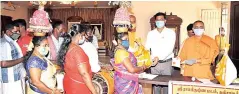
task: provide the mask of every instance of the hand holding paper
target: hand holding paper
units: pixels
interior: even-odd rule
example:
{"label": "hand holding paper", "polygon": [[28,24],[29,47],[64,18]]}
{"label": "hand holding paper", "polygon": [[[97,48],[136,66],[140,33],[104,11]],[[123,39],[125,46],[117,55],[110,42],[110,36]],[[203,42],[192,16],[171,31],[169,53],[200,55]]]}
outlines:
{"label": "hand holding paper", "polygon": [[184,62],[189,65],[192,65],[198,61],[195,59],[187,59],[189,60],[185,60]]}
{"label": "hand holding paper", "polygon": [[177,57],[178,58],[173,58],[172,61],[172,65],[173,67],[177,67],[180,68],[180,66],[181,62],[180,64],[181,59]]}

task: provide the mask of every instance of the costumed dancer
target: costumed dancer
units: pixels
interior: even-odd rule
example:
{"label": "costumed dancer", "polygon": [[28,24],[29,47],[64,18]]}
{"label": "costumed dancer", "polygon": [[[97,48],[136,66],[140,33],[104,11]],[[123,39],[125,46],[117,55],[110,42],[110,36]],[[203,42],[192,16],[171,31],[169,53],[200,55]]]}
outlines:
{"label": "costumed dancer", "polygon": [[45,35],[50,32],[52,31],[52,27],[49,21],[50,21],[50,19],[47,12],[45,11],[44,10],[44,6],[46,3],[46,1],[39,1],[39,9],[35,11],[32,18],[30,18],[30,27],[28,30],[29,32],[33,32],[34,36],[32,39],[32,41],[29,45],[27,55],[29,57],[27,60],[26,67],[28,78],[29,76],[27,90],[27,94],[43,94],[47,93],[48,94],[61,94],[62,90],[58,89],[56,89],[56,79],[54,74],[56,73],[56,69],[55,67],[46,57],[49,51],[49,44],[46,36]]}
{"label": "costumed dancer", "polygon": [[129,47],[128,33],[128,29],[131,28],[130,17],[128,13],[128,11],[124,3],[122,3],[120,8],[118,9],[117,9],[113,23],[113,26],[116,27],[117,33],[115,37],[116,38],[113,43],[116,45],[117,45],[114,56],[114,63],[112,63],[114,67],[115,71],[114,78],[114,86],[115,94],[141,94],[143,93],[142,88],[139,84],[138,79],[138,73],[142,72],[146,69],[145,65],[140,66],[142,67],[137,67],[137,61],[134,55],[128,51]]}

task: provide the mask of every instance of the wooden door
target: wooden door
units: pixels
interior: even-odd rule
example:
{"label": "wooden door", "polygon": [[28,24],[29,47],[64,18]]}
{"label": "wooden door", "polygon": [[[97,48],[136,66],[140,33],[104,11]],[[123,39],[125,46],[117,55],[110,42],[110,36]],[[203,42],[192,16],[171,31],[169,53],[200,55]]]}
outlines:
{"label": "wooden door", "polygon": [[239,2],[237,1],[232,1],[231,4],[231,9],[230,24],[230,37],[229,41],[231,45],[229,53],[229,55],[237,69],[237,73],[239,74]]}

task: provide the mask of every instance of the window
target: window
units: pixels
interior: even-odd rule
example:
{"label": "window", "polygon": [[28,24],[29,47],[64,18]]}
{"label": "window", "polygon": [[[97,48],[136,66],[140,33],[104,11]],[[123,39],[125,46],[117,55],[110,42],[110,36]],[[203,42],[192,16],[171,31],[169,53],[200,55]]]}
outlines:
{"label": "window", "polygon": [[225,30],[226,32],[228,29],[228,21],[229,23],[228,18],[228,4],[226,2],[222,2],[224,3],[221,3],[221,12],[222,10],[221,17],[222,17],[221,20],[221,25]]}

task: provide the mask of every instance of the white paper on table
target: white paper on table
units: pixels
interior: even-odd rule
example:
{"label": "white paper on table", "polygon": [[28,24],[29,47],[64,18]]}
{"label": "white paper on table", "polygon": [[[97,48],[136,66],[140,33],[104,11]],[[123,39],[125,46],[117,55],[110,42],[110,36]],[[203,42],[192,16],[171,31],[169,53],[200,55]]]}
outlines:
{"label": "white paper on table", "polygon": [[158,76],[159,75],[147,74],[144,72],[145,73],[140,73],[139,76],[139,78],[145,78],[151,80]]}
{"label": "white paper on table", "polygon": [[180,60],[181,62],[180,58],[173,58],[172,61],[172,66],[174,67],[176,67],[180,68]]}
{"label": "white paper on table", "polygon": [[215,84],[209,80],[211,79],[203,79],[195,78],[205,84]]}

